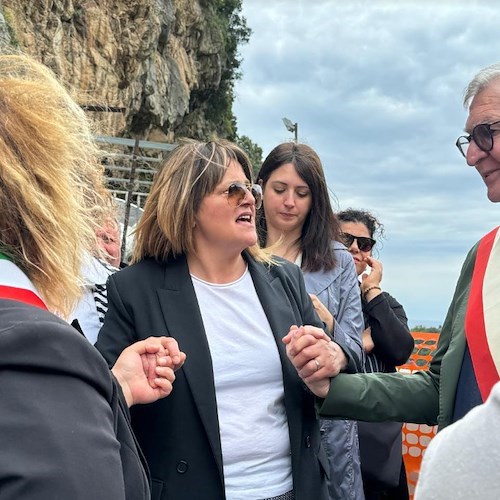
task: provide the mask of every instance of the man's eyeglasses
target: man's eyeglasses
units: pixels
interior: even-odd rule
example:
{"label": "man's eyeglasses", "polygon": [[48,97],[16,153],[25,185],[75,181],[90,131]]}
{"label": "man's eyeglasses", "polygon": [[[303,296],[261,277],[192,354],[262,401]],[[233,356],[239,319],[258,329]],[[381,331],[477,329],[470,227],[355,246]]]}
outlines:
{"label": "man's eyeglasses", "polygon": [[476,125],[473,129],[471,135],[464,135],[459,137],[456,142],[456,146],[464,157],[466,158],[468,147],[472,139],[478,147],[478,148],[485,152],[491,151],[493,147],[493,133],[500,129],[491,129],[492,126],[500,124],[500,120],[489,124],[484,123]]}
{"label": "man's eyeglasses", "polygon": [[367,252],[371,251],[376,242],[373,238],[359,236],[355,236],[351,234],[343,232],[340,236],[341,241],[348,249],[353,243],[356,239],[359,250],[363,252]]}
{"label": "man's eyeglasses", "polygon": [[240,206],[243,202],[246,196],[247,192],[251,193],[255,200],[255,208],[258,209],[262,206],[262,187],[258,184],[252,184],[247,185],[242,183],[236,182],[237,183],[232,183],[225,192],[223,193],[227,195],[228,202],[229,202],[235,207]]}

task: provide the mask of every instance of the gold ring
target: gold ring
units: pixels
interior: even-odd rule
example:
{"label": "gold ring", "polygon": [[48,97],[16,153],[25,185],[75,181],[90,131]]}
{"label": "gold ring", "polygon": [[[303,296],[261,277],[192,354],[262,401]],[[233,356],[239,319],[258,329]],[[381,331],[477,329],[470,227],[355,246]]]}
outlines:
{"label": "gold ring", "polygon": [[315,362],[316,366],[316,371],[320,370],[321,366],[320,364],[317,360],[317,359],[312,360]]}

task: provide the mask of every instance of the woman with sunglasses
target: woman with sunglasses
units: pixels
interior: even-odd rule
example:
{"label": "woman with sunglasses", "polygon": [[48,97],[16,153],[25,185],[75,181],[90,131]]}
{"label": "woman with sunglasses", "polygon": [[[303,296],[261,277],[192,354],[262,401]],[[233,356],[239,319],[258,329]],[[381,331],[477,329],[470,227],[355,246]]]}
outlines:
{"label": "woman with sunglasses", "polygon": [[[328,326],[334,341],[330,345],[337,350],[333,355],[343,360],[342,371],[353,372],[361,369],[363,357],[361,338],[363,322],[357,279],[353,261],[343,245],[337,241],[340,227],[331,207],[327,185],[320,159],[314,150],[306,144],[282,143],[274,148],[265,159],[257,177],[263,188],[263,208],[258,217],[261,244],[270,248],[274,254],[296,263],[303,271],[307,291],[311,294],[318,314]],[[363,498],[356,423],[348,420],[326,420],[321,422],[322,440],[328,456],[330,469],[329,490],[331,499],[349,499],[358,500]],[[325,368],[325,363],[317,358],[319,364],[318,369]]]}
{"label": "woman with sunglasses", "polygon": [[[414,345],[414,340],[408,328],[407,317],[402,305],[389,294],[381,289],[382,274],[383,268],[381,262],[373,258],[372,251],[375,244],[374,234],[383,235],[383,225],[369,212],[361,210],[348,209],[337,214],[341,229],[341,239],[353,257],[357,273],[361,280],[360,287],[365,325],[363,336],[363,346],[365,350],[365,372],[395,372],[397,366],[405,363],[412,352]],[[391,499],[401,500],[409,498],[405,469],[402,457],[401,423],[395,422],[368,423],[358,421],[359,440],[365,496],[367,500]],[[369,265],[372,272],[366,272]]]}
{"label": "woman with sunglasses", "polygon": [[108,310],[96,346],[111,364],[125,346],[152,333],[170,335],[176,338],[189,360],[177,374],[175,390],[167,402],[131,410],[133,427],[151,470],[153,482],[153,499],[236,499],[325,500],[327,496],[325,474],[327,459],[321,446],[312,393],[306,390],[293,365],[288,361],[282,338],[293,325],[308,325],[304,329],[320,330],[323,325],[317,318],[299,269],[285,261],[277,263],[257,245],[255,217],[261,202],[261,187],[252,183],[252,169],[247,156],[238,146],[223,140],[205,142],[191,141],[177,147],[163,163],[153,183],[136,234],[133,264],[112,276],[108,282]]}

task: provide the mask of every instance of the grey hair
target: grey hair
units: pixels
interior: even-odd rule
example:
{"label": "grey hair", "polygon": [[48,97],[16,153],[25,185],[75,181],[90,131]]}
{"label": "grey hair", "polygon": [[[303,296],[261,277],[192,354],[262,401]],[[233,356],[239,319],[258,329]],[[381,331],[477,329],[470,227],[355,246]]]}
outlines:
{"label": "grey hair", "polygon": [[470,106],[472,99],[494,80],[500,77],[500,63],[495,63],[480,70],[473,78],[466,88],[464,93],[464,97],[463,101],[464,107],[468,108]]}

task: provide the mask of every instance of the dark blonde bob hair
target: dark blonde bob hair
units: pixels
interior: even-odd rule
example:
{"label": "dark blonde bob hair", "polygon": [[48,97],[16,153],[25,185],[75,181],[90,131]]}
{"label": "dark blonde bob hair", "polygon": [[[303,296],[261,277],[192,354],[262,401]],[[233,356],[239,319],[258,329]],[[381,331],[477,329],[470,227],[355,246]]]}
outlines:
{"label": "dark blonde bob hair", "polygon": [[[227,140],[219,139],[206,142],[188,140],[174,149],[163,162],[154,180],[144,208],[144,212],[136,230],[135,244],[132,261],[136,262],[150,256],[160,261],[196,252],[193,235],[196,216],[203,198],[214,191],[223,178],[230,162],[236,162],[240,164],[248,180],[252,183],[252,167],[247,154],[237,145]],[[269,262],[268,253],[255,245],[247,249],[256,260]]]}

